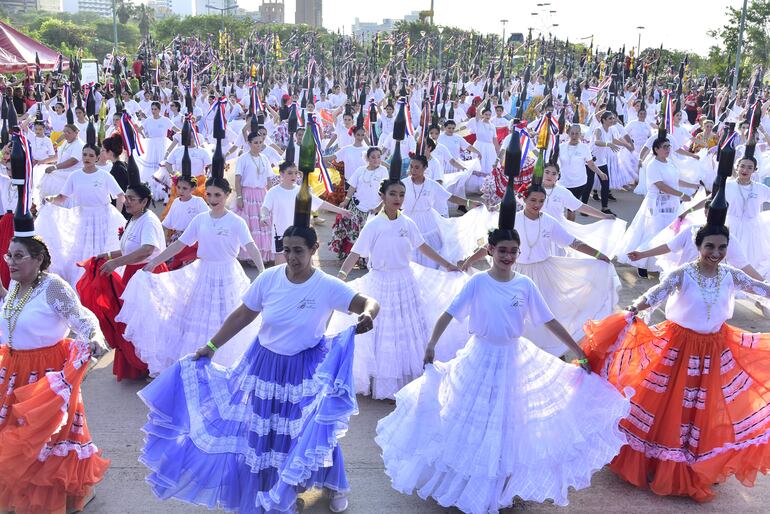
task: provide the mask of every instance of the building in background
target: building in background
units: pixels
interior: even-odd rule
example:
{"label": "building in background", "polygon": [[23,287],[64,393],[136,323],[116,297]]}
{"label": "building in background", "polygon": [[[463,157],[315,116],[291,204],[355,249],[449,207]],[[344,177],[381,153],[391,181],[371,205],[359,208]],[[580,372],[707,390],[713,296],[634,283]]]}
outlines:
{"label": "building in background", "polygon": [[259,11],[260,21],[263,23],[285,23],[285,9],[284,0],[272,1],[267,1],[263,0],[262,4],[259,7]]}
{"label": "building in background", "polygon": [[77,10],[74,12],[87,13],[93,13],[105,16],[112,16],[112,0],[77,0]]}
{"label": "building in background", "polygon": [[[230,9],[225,14],[233,14],[237,8],[238,0],[196,0],[195,4],[195,13],[190,13],[197,15],[217,15],[221,14],[220,9]],[[215,8],[206,7],[209,5]],[[191,0],[187,2],[192,4]]]}
{"label": "building in background", "polygon": [[296,24],[306,24],[313,27],[322,27],[322,0],[296,0],[295,21]]}
{"label": "building in background", "polygon": [[400,19],[391,19],[389,18],[383,19],[382,23],[368,22],[362,22],[359,18],[355,18],[355,22],[352,26],[352,33],[356,38],[361,38],[365,41],[369,41],[379,32],[390,32],[394,30],[395,26],[399,21],[408,22],[414,22],[419,20],[420,14],[418,11],[414,11]]}
{"label": "building in background", "polygon": [[0,0],[0,6],[6,13],[29,12],[33,11],[62,12],[62,0]]}

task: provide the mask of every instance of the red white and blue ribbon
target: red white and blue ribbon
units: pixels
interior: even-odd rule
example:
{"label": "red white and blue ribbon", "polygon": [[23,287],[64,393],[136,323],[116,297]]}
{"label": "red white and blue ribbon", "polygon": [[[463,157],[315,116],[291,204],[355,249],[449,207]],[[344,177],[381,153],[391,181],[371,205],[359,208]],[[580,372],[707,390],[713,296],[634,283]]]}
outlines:
{"label": "red white and blue ribbon", "polygon": [[608,87],[609,87],[612,82],[612,78],[613,77],[609,76],[603,80],[598,86],[594,86],[588,87],[588,90],[592,92],[597,94],[601,91]]}
{"label": "red white and blue ribbon", "polygon": [[199,134],[195,120],[192,114],[188,113],[184,118],[189,122],[191,127],[192,137],[195,141],[197,147],[201,147],[201,143]]}
{"label": "red white and blue ribbon", "polygon": [[515,132],[519,134],[520,140],[521,156],[520,169],[524,170],[524,165],[526,161],[530,148],[531,144],[531,138],[527,130],[527,125],[526,120],[518,125],[514,128]]}
{"label": "red white and blue ribbon", "polygon": [[62,91],[63,100],[65,108],[65,112],[71,108],[72,94],[71,87],[69,83],[64,83]]}
{"label": "red white and blue ribbon", "polygon": [[[226,131],[227,125],[226,108],[227,102],[227,98],[223,96],[213,102],[208,112],[207,111],[206,119],[208,119],[208,116],[218,108],[220,112],[221,127],[223,131]],[[216,120],[215,116],[213,120]]]}
{"label": "red white and blue ribbon", "polygon": [[408,135],[414,136],[414,127],[412,123],[410,108],[408,104],[405,99],[399,99],[398,103],[403,103],[404,105],[406,121],[406,131]]}
{"label": "red white and blue ribbon", "polygon": [[264,112],[264,108],[262,103],[259,97],[257,85],[256,83],[249,84],[250,96],[250,101],[252,106],[254,107],[255,113]]}
{"label": "red white and blue ribbon", "polygon": [[[25,156],[25,175],[23,192],[23,196],[21,199],[22,210],[24,214],[29,214],[31,211],[33,182],[32,145],[20,130],[18,134],[20,139]],[[13,181],[12,181],[12,183],[18,183]]]}
{"label": "red white and blue ribbon", "polygon": [[728,147],[735,148],[737,144],[738,138],[738,133],[734,131],[722,142],[719,148],[720,151]]}
{"label": "red white and blue ribbon", "polygon": [[320,135],[316,115],[311,113],[308,122],[309,128],[315,141],[318,166],[320,171],[319,175],[319,179],[323,184],[326,192],[330,194],[334,192],[331,176],[324,162],[321,147]]}
{"label": "red white and blue ribbon", "polygon": [[[129,113],[124,111],[120,121],[120,131],[128,157],[134,154],[138,157],[142,156],[144,152],[138,132],[133,122]],[[130,144],[130,140],[127,135],[129,131],[132,131],[133,137],[133,144]]]}

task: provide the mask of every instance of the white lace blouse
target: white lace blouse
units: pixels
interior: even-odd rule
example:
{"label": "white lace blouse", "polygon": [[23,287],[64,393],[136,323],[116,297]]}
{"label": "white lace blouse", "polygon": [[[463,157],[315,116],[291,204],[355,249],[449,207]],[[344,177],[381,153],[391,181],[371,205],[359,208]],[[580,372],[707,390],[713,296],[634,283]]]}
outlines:
{"label": "white lace blouse", "polygon": [[[85,343],[92,349],[95,345],[106,347],[96,316],[82,305],[72,287],[58,275],[48,273],[33,291],[30,298],[19,315],[13,334],[13,348],[19,350],[30,350],[52,346],[73,332],[73,338],[80,342]],[[8,335],[9,325],[4,314],[0,319],[0,344],[7,345],[9,339]],[[16,285],[16,281],[11,281],[8,291],[13,291]],[[2,303],[4,309],[10,297],[10,292]],[[22,299],[17,297],[15,304]]]}
{"label": "white lace blouse", "polygon": [[662,282],[648,290],[643,296],[650,307],[656,307],[670,297],[665,310],[666,318],[671,321],[696,332],[705,334],[718,332],[723,323],[733,316],[735,294],[737,290],[752,293],[765,297],[770,297],[770,284],[755,280],[742,271],[720,263],[716,277],[702,277],[693,261],[678,268],[668,275]]}

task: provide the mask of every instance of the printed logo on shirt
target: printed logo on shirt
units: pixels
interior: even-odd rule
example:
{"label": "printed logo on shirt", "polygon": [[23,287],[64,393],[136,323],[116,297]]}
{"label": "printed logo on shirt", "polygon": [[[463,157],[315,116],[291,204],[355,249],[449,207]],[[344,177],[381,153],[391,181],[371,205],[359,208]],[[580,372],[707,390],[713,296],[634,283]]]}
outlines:
{"label": "printed logo on shirt", "polygon": [[551,237],[551,232],[550,230],[546,230],[542,232],[542,237],[545,239],[550,239]]}
{"label": "printed logo on shirt", "polygon": [[316,300],[311,298],[303,298],[300,302],[298,306],[299,309],[315,309],[316,307]]}
{"label": "printed logo on shirt", "polygon": [[407,237],[408,235],[408,230],[405,228],[401,228],[399,231],[399,236],[402,237]]}
{"label": "printed logo on shirt", "polygon": [[230,233],[229,229],[225,227],[218,227],[220,228],[215,228],[215,234],[218,236],[229,237]]}
{"label": "printed logo on shirt", "polygon": [[520,308],[523,307],[526,303],[526,298],[520,297],[518,295],[514,295],[511,300],[510,307],[516,308]]}

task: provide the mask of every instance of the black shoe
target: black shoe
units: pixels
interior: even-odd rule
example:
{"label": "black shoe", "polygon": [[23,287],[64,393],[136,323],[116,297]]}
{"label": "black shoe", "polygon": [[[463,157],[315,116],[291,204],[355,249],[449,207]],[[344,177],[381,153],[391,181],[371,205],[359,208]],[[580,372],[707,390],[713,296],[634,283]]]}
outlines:
{"label": "black shoe", "polygon": [[593,191],[592,194],[592,196],[593,200],[598,201],[600,201],[599,195],[598,195],[597,191]]}
{"label": "black shoe", "polygon": [[648,278],[648,273],[647,269],[641,268],[637,268],[637,273],[639,277],[647,279]]}
{"label": "black shoe", "polygon": [[612,201],[617,201],[617,199],[612,195],[614,194],[610,193],[608,195],[608,199]]}
{"label": "black shoe", "polygon": [[617,215],[612,211],[608,208],[605,208],[601,209],[601,212],[605,214],[609,214],[614,216],[617,217]]}

